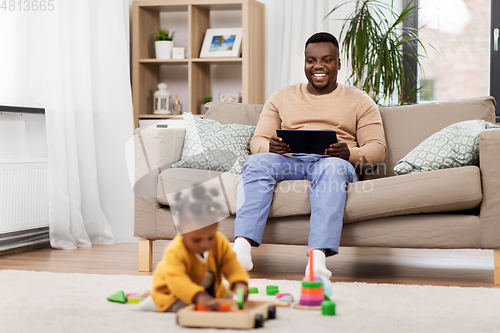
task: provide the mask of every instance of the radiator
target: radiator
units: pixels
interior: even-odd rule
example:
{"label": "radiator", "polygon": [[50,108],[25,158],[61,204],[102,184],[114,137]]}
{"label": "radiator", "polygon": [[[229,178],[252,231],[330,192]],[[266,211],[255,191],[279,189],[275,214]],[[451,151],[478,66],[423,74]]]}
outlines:
{"label": "radiator", "polygon": [[0,160],[0,251],[6,249],[48,242],[48,165],[46,159],[37,159],[35,160],[13,160],[4,161]]}

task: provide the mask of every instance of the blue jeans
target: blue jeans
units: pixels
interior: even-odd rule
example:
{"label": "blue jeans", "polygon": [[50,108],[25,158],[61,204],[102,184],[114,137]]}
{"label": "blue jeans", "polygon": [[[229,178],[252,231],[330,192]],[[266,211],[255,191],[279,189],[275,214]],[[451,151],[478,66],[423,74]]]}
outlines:
{"label": "blue jeans", "polygon": [[253,241],[252,246],[260,246],[276,183],[285,180],[311,180],[310,198],[311,212],[308,244],[309,248],[320,249],[327,249],[327,256],[338,254],[346,197],[346,183],[358,181],[354,168],[348,161],[338,158],[313,154],[303,155],[281,155],[273,153],[262,153],[249,156],[244,164],[238,190],[236,219],[235,224],[235,237],[244,237]]}

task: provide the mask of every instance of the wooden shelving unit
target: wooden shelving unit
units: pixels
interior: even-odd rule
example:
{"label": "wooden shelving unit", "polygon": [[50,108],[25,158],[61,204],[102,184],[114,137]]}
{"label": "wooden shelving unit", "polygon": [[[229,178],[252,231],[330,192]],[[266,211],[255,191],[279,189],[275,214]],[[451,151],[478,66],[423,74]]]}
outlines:
{"label": "wooden shelving unit", "polygon": [[[203,96],[211,93],[211,65],[232,65],[236,71],[241,71],[242,103],[264,103],[264,69],[265,5],[255,0],[221,0],[217,1],[203,0],[158,0],[156,1],[133,1],[133,37],[132,44],[133,50],[132,57],[133,67],[132,80],[134,115],[135,127],[139,126],[139,119],[172,118],[168,115],[153,115],[153,95],[160,80],[160,67],[165,66],[180,66],[187,67],[188,96],[188,105],[184,105],[184,110],[197,115]],[[202,45],[206,30],[210,28],[210,11],[223,11],[226,10],[241,11],[241,26],[243,30],[242,45],[242,56],[238,58],[199,58]],[[161,25],[159,14],[163,12],[188,14],[188,43],[186,59],[158,60],[154,57],[154,44],[150,33]]]}

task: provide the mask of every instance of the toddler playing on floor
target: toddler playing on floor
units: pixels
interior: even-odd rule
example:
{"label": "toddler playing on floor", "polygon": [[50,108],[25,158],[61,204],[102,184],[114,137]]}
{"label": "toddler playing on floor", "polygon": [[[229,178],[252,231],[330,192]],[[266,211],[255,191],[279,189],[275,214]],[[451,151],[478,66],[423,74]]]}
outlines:
{"label": "toddler playing on floor", "polygon": [[226,298],[228,293],[222,281],[222,275],[226,278],[232,291],[242,288],[245,292],[245,300],[248,296],[248,274],[238,261],[235,254],[232,250],[226,237],[218,231],[218,222],[221,218],[221,205],[211,199],[219,194],[213,189],[207,192],[204,186],[198,184],[187,194],[177,193],[175,205],[171,208],[178,234],[167,247],[161,260],[155,268],[153,282],[153,289],[148,297],[144,299],[136,306],[135,310],[148,311],[174,312],[192,303],[205,305],[208,309],[215,310],[218,304],[215,298]]}

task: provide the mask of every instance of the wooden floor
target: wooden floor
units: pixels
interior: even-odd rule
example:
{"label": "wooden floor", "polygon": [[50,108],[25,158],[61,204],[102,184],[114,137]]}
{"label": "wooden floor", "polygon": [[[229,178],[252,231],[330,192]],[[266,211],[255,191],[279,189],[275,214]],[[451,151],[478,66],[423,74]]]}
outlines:
{"label": "wooden floor", "polygon": [[[493,251],[483,250],[431,250],[368,248],[341,248],[340,254],[327,260],[327,267],[333,272],[332,281],[433,285],[458,286],[493,287]],[[39,271],[80,273],[138,275],[138,243],[123,243],[115,245],[95,245],[90,248],[79,248],[75,250],[55,250],[48,247],[0,256],[0,269],[28,270]],[[303,276],[306,263],[306,246],[263,245],[252,252],[255,267],[250,273],[251,278],[258,278],[300,280]],[[154,266],[160,259],[168,241],[155,241],[154,246]]]}

